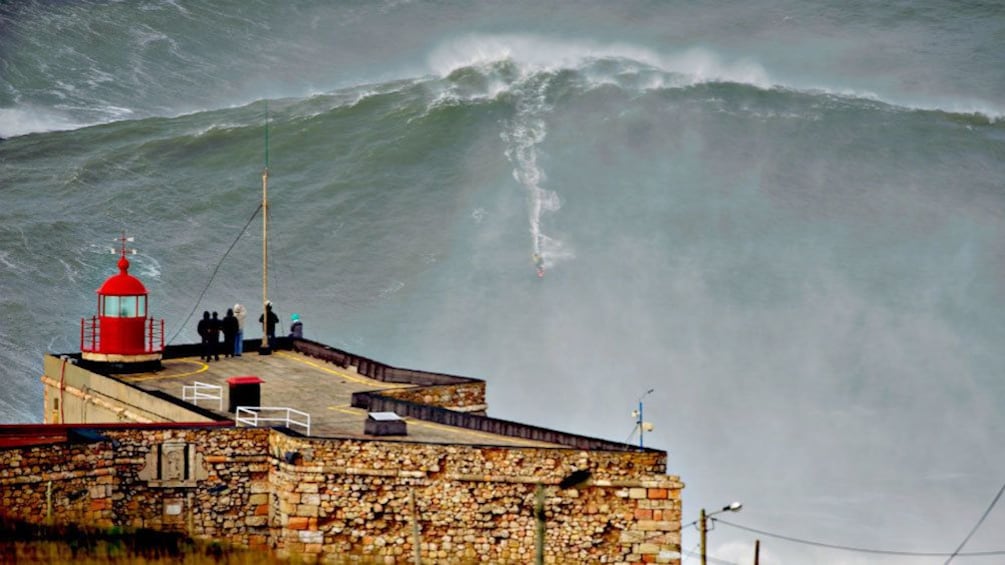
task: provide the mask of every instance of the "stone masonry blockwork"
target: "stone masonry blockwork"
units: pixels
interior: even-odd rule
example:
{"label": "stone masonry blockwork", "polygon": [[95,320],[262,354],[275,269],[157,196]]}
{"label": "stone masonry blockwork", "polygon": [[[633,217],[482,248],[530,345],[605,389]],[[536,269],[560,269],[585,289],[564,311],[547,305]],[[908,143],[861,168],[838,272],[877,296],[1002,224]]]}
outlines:
{"label": "stone masonry blockwork", "polygon": [[[172,530],[318,561],[334,561],[352,554],[408,563],[414,551],[413,520],[417,522],[423,563],[527,563],[533,561],[535,489],[544,485],[546,563],[680,563],[680,480],[665,474],[665,453],[648,451],[621,452],[559,448],[497,447],[292,437],[277,430],[248,428],[102,429],[103,440],[0,449],[0,507],[5,515],[34,522],[50,520],[104,526],[118,525]],[[557,484],[573,470],[590,470],[591,480],[578,489],[561,489]]]}

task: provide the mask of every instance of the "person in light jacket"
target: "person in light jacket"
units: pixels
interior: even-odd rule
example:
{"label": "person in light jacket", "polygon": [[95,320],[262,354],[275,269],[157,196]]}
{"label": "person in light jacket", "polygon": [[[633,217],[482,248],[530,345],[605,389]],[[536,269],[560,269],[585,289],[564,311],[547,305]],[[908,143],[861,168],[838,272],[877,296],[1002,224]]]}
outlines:
{"label": "person in light jacket", "polygon": [[244,306],[238,303],[233,306],[233,312],[234,316],[237,320],[238,329],[235,335],[233,355],[237,356],[241,356],[243,351],[243,337],[244,323],[246,315],[246,311]]}

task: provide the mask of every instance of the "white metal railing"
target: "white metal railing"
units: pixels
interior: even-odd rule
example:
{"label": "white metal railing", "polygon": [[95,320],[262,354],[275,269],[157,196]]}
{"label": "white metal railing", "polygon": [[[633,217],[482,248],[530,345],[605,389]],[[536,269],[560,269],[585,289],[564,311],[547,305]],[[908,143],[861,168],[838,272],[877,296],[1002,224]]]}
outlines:
{"label": "white metal railing", "polygon": [[223,410],[223,390],[221,386],[204,383],[196,381],[193,385],[183,385],[183,401],[190,402],[198,407],[198,400],[218,400],[218,410]]}
{"label": "white metal railing", "polygon": [[[253,427],[277,425],[283,425],[287,427],[297,426],[305,429],[305,435],[310,435],[311,418],[309,414],[289,407],[251,407],[239,406],[236,410],[236,416],[235,420],[238,426],[244,425]],[[263,412],[275,414],[267,416],[262,414]]]}

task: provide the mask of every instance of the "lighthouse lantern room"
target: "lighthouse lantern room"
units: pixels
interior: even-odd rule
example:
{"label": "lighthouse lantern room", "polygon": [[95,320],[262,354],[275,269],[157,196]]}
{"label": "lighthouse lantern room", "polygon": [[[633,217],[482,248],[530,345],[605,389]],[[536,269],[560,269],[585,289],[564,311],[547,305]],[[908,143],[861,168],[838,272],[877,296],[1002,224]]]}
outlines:
{"label": "lighthouse lantern room", "polygon": [[121,239],[121,253],[117,264],[119,273],[108,278],[98,290],[97,316],[81,319],[81,357],[86,362],[97,365],[110,372],[124,373],[146,371],[159,368],[164,346],[164,321],[151,319],[148,315],[148,292],[141,281],[128,273],[129,265],[126,246],[127,239],[124,234]]}

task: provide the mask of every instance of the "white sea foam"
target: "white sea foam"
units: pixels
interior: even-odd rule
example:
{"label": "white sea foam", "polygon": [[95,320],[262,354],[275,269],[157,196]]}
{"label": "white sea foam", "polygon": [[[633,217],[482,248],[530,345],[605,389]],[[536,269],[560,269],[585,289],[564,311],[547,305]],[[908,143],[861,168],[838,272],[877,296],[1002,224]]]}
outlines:
{"label": "white sea foam", "polygon": [[22,106],[15,108],[0,108],[0,137],[13,137],[37,132],[71,130],[82,126],[84,124],[76,123],[63,115],[27,106]]}
{"label": "white sea foam", "polygon": [[98,68],[89,68],[86,73],[87,78],[86,83],[93,88],[103,83],[111,82],[115,82],[116,78],[114,75]]}
{"label": "white sea foam", "polygon": [[[465,67],[482,67],[501,61],[511,61],[517,64],[522,75],[568,69],[580,69],[597,60],[612,59],[625,61],[628,66],[619,71],[638,69],[639,65],[686,77],[679,85],[718,81],[743,83],[765,88],[773,85],[769,75],[759,63],[748,59],[729,61],[712,51],[704,48],[691,48],[678,52],[663,54],[648,48],[622,43],[603,44],[594,42],[557,40],[527,35],[470,35],[447,42],[435,49],[426,60],[431,72],[443,76]],[[608,81],[612,78],[598,75],[595,80]],[[658,78],[654,77],[654,87],[659,87]]]}
{"label": "white sea foam", "polygon": [[143,278],[154,280],[159,279],[161,274],[161,265],[156,259],[149,255],[145,254],[138,254],[134,263],[137,267],[138,274]]}
{"label": "white sea foam", "polygon": [[59,262],[63,265],[67,280],[70,282],[76,284],[77,280],[78,271],[69,264],[64,260],[60,258]]}
{"label": "white sea foam", "polygon": [[167,41],[170,43],[174,44],[175,42],[162,32],[153,29],[148,26],[140,26],[131,30],[139,46],[143,47],[153,42],[160,41]]}
{"label": "white sea foam", "polygon": [[548,235],[543,231],[543,224],[546,214],[558,212],[562,204],[558,193],[542,186],[546,179],[545,173],[538,163],[538,146],[544,141],[547,131],[544,116],[550,109],[546,96],[549,80],[545,77],[531,77],[515,87],[514,92],[518,97],[516,115],[507,124],[501,136],[507,144],[505,155],[514,166],[512,177],[526,189],[529,207],[528,216],[533,254],[541,258],[544,266],[550,268],[560,261],[574,258],[574,254],[563,241]]}
{"label": "white sea foam", "polygon": [[132,109],[124,107],[111,105],[105,105],[98,109],[107,114],[116,120],[130,116],[135,113]]}
{"label": "white sea foam", "polygon": [[[843,85],[779,78],[762,63],[749,57],[731,57],[708,47],[694,47],[663,51],[623,42],[605,43],[595,41],[558,39],[528,34],[469,34],[443,42],[429,53],[423,72],[445,77],[460,69],[475,68],[483,72],[483,83],[477,87],[448,84],[436,97],[430,107],[496,99],[535,75],[575,69],[593,87],[611,85],[644,91],[678,88],[713,82],[731,82],[766,89],[777,88],[812,94],[875,101],[897,108],[984,116],[993,121],[1005,118],[1005,105],[978,98],[930,95],[924,97],[908,93],[882,92]],[[80,92],[122,79],[94,65],[78,83],[54,80],[50,93],[64,101],[48,107],[26,104],[0,109],[0,137],[12,137],[35,132],[69,130],[146,115],[117,100],[80,100]],[[393,93],[429,79],[428,75],[353,86],[328,93],[334,103],[318,113],[346,105],[352,106],[374,95]],[[175,40],[155,30],[135,32],[141,45],[167,40],[171,52],[184,59]],[[261,101],[261,94],[250,93],[226,107],[235,108]],[[176,113],[166,112],[165,116],[178,117],[214,110],[210,108],[178,108]],[[318,95],[317,89],[307,89],[300,102]],[[511,63],[502,71],[495,67],[500,63]],[[311,117],[315,106],[303,117]],[[75,51],[66,56],[83,56]]]}
{"label": "white sea foam", "polygon": [[383,288],[378,291],[378,296],[381,298],[385,298],[400,291],[405,287],[405,282],[395,280],[390,282],[387,286]]}
{"label": "white sea foam", "polygon": [[176,0],[164,0],[164,4],[168,5],[174,8],[184,15],[189,17],[190,13],[187,9],[182,6],[178,4]]}
{"label": "white sea foam", "polygon": [[[571,70],[582,71],[593,86],[614,85],[624,87],[628,78],[638,90],[654,90],[687,87],[705,83],[728,82],[748,85],[763,89],[778,88],[807,93],[833,95],[844,98],[870,100],[905,109],[982,115],[993,121],[1005,117],[1005,106],[976,98],[933,97],[925,98],[888,93],[882,94],[868,89],[782,79],[772,75],[761,63],[749,57],[729,58],[709,48],[697,47],[665,52],[626,43],[606,43],[556,39],[540,36],[518,34],[506,35],[471,34],[447,41],[433,50],[427,58],[428,71],[444,78],[459,69],[471,67],[485,69],[496,63],[508,61],[517,65],[517,83],[532,74]],[[621,64],[612,69],[601,69],[592,64],[602,60],[617,60]],[[496,96],[512,84],[498,83],[491,96]]]}
{"label": "white sea foam", "polygon": [[194,137],[200,137],[212,132],[222,132],[243,127],[244,125],[233,122],[225,122],[223,123],[214,124],[204,127],[194,129],[187,134]]}
{"label": "white sea foam", "polygon": [[324,91],[312,89],[307,97],[299,101],[291,111],[291,117],[299,119],[309,119],[335,110],[352,108],[373,97],[399,93],[423,80],[419,79],[399,80],[378,84],[371,83],[349,87],[335,91]]}
{"label": "white sea foam", "polygon": [[2,264],[7,268],[13,271],[18,272],[24,272],[25,270],[23,267],[13,262],[9,259],[10,255],[8,251],[0,251],[0,264]]}

